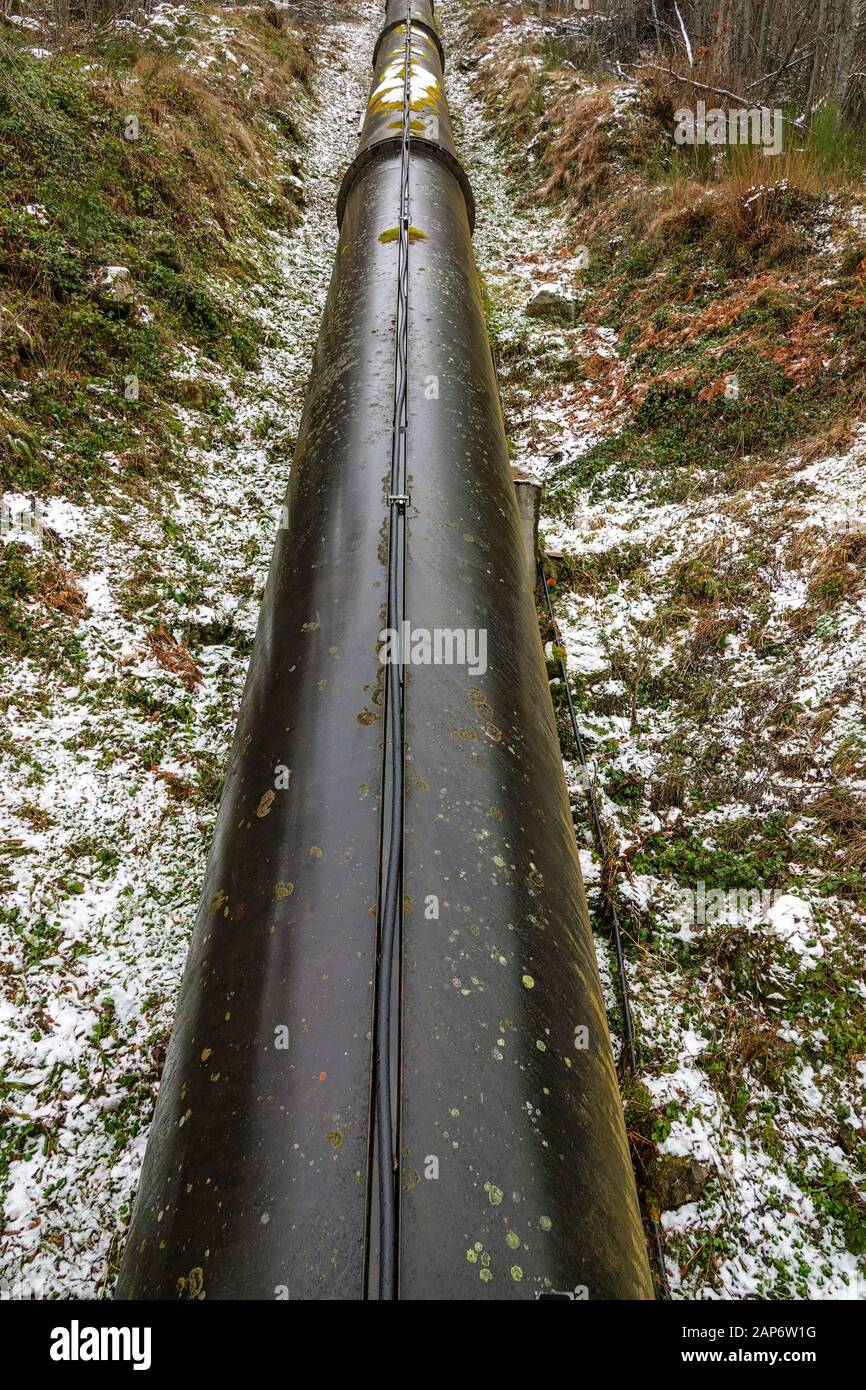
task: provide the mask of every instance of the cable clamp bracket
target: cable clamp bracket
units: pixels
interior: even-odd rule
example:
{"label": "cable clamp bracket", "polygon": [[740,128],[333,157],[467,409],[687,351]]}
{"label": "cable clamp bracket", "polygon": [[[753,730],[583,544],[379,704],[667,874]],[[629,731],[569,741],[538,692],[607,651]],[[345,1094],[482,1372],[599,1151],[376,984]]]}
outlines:
{"label": "cable clamp bracket", "polygon": [[401,508],[406,508],[411,502],[411,494],[389,494],[388,499],[389,505],[395,505]]}

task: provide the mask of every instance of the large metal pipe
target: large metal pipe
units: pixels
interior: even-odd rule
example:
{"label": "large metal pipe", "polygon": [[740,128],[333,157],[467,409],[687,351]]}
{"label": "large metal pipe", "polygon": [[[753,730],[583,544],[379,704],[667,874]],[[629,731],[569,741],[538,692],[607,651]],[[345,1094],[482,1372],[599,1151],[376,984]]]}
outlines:
{"label": "large metal pipe", "polygon": [[[471,186],[457,156],[443,80],[444,58],[434,19],[432,0],[415,0],[412,6],[411,42],[412,54],[410,127],[413,153],[440,161],[450,170],[462,189],[471,228],[474,228],[475,208]],[[402,139],[402,116],[406,39],[407,0],[388,0],[385,24],[374,50],[374,77],[356,157],[344,176],[338,199],[338,222],[342,224],[347,199],[361,171],[380,158],[399,156]]]}
{"label": "large metal pipe", "polygon": [[[397,1295],[403,1299],[529,1298],[558,1291],[597,1299],[653,1296],[533,599],[471,246],[472,199],[451,138],[431,4],[414,2],[412,28],[412,129],[405,609],[413,630],[487,634],[486,664],[409,664],[405,681],[403,894],[394,1039],[398,1190]],[[403,112],[395,81],[405,72],[406,0],[389,0],[360,153],[342,186],[339,245],[287,496],[288,526],[278,537],[119,1283],[118,1297],[358,1299],[374,1296],[377,1238],[372,1076],[384,754],[382,631],[386,604],[402,145],[389,125]]]}

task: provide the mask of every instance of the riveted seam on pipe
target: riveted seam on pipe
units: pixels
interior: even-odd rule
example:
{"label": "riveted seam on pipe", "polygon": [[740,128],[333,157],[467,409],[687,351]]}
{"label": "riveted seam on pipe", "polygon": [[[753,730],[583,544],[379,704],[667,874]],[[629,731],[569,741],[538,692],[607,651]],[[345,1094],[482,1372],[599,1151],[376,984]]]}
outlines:
{"label": "riveted seam on pipe", "polygon": [[[348,167],[339,192],[337,206],[337,225],[341,228],[349,196],[359,176],[373,163],[381,158],[401,153],[403,139],[395,137],[376,142],[360,152]],[[476,205],[471,184],[462,166],[456,158],[436,143],[423,137],[412,135],[409,140],[412,153],[427,156],[444,165],[452,174],[460,186],[466,205],[470,231],[474,234],[476,219]]]}
{"label": "riveted seam on pipe", "polygon": [[[439,55],[444,74],[446,63],[445,53],[439,35],[433,28],[418,18],[413,18],[412,22],[415,28],[422,30],[436,47]],[[381,31],[375,46],[372,62],[373,69],[377,66],[381,46],[385,39],[405,22],[401,19],[388,25]]]}
{"label": "riveted seam on pipe", "polygon": [[[437,129],[433,139],[412,130],[421,121],[410,121],[409,137],[411,152],[425,155],[442,163],[456,179],[463,193],[471,233],[475,225],[475,200],[469,179],[453,148],[447,106],[441,86],[445,63],[441,41],[431,25],[411,12],[388,23],[380,34],[375,48],[374,69],[378,72],[382,64],[382,47],[384,40],[408,25],[415,31],[420,50],[415,62],[422,92],[417,109],[438,104],[440,109],[433,114]],[[393,76],[388,83],[388,66],[384,67],[384,75],[370,93],[364,119],[365,137],[372,131],[372,138],[362,139],[362,147],[348,167],[341,183],[337,203],[337,223],[341,228],[350,193],[362,172],[377,159],[398,154],[402,146],[403,134],[391,136],[376,123],[376,117],[397,109],[396,103],[386,103],[389,85],[393,88]],[[440,117],[444,122],[445,135],[439,139],[438,124]],[[392,52],[398,65],[402,56],[396,47]],[[423,79],[425,74],[432,81],[425,86]],[[431,99],[428,92],[432,88],[437,95]]]}

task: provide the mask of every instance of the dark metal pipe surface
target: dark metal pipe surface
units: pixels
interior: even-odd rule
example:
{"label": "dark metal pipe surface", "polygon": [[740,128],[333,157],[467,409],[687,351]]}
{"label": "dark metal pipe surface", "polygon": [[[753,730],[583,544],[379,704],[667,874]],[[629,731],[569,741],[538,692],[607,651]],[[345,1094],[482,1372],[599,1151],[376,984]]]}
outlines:
{"label": "dark metal pipe surface", "polygon": [[[406,72],[394,52],[407,16],[406,0],[389,0],[359,158],[344,180],[337,254],[287,495],[288,525],[278,536],[117,1292],[121,1298],[360,1299],[375,1297],[379,1264],[374,1034],[383,988],[377,929],[393,784],[387,763],[396,746],[405,782],[401,897],[391,999],[396,1161],[395,1292],[400,1299],[651,1298],[651,1283],[575,841],[471,242],[472,198],[450,134],[432,4],[412,4],[411,121],[428,123],[410,141],[410,218],[401,224],[401,138],[388,126],[403,116],[392,82]],[[409,242],[405,551],[400,576],[411,634],[422,634],[415,660],[404,666],[403,718],[386,732],[382,634],[388,611],[400,227]],[[457,634],[452,663],[426,661],[423,632]]]}

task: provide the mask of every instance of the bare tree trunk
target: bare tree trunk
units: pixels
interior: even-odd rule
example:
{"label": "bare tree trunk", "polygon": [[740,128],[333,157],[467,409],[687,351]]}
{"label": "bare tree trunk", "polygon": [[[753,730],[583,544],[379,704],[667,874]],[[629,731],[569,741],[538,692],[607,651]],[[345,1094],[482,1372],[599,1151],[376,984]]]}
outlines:
{"label": "bare tree trunk", "polygon": [[661,35],[656,0],[651,0],[652,14],[655,29],[657,48],[660,53],[662,50]]}
{"label": "bare tree trunk", "polygon": [[719,6],[717,19],[716,32],[718,63],[721,70],[727,74],[730,74],[733,30],[733,14],[734,0],[719,0]]}
{"label": "bare tree trunk", "polygon": [[737,65],[739,73],[746,73],[751,72],[753,59],[752,52],[752,0],[740,0],[736,23],[736,41]]}
{"label": "bare tree trunk", "polygon": [[827,0],[820,0],[818,17],[815,32],[815,46],[805,111],[806,119],[811,120],[818,93],[819,81],[823,66],[824,48],[824,32],[826,17]]}
{"label": "bare tree trunk", "polygon": [[775,0],[763,0],[759,32],[757,64],[758,73],[763,74],[766,68],[768,41],[773,16]]}
{"label": "bare tree trunk", "polygon": [[859,124],[866,122],[866,0],[852,0],[853,16],[853,37],[850,60],[848,64],[844,89],[843,112],[846,119]]}
{"label": "bare tree trunk", "polygon": [[838,103],[843,103],[853,65],[858,25],[858,14],[864,10],[863,0],[842,0],[839,30],[833,86]]}

